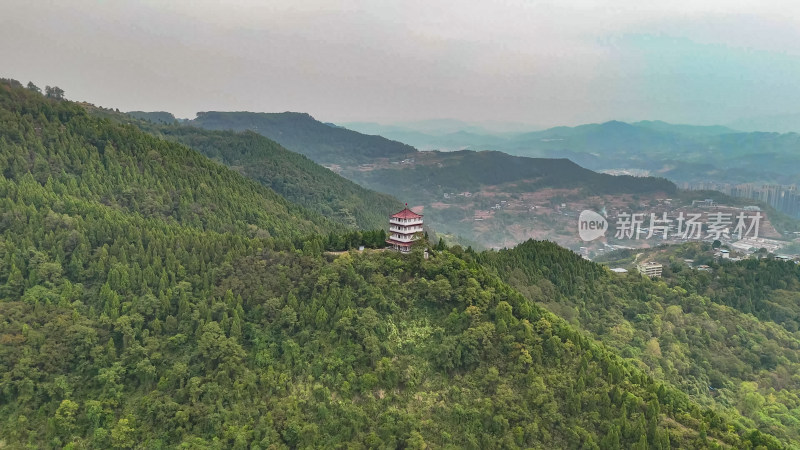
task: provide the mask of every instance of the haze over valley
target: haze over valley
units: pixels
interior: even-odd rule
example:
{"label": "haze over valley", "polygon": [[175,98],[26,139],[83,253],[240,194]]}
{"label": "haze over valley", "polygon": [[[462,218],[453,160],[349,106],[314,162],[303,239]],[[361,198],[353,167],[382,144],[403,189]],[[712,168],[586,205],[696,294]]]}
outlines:
{"label": "haze over valley", "polygon": [[368,449],[787,449],[800,448],[800,189],[800,7],[780,1],[642,3],[633,0],[505,2],[232,1],[35,2],[11,0],[0,13],[0,387],[0,449]]}

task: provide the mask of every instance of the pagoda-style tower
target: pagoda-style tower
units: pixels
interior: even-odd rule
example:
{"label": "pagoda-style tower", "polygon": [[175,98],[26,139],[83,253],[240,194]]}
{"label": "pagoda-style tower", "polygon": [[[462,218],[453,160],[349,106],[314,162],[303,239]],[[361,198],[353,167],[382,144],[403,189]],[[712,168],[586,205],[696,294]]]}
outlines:
{"label": "pagoda-style tower", "polygon": [[389,237],[386,241],[394,251],[409,252],[413,241],[418,238],[417,233],[423,232],[423,215],[415,213],[409,209],[406,203],[406,208],[390,217]]}

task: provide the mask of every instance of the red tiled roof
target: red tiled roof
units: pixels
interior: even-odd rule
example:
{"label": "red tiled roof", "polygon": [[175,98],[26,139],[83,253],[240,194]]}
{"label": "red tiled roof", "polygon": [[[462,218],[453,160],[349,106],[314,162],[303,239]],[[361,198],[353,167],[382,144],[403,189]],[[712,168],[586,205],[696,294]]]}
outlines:
{"label": "red tiled roof", "polygon": [[419,214],[415,213],[406,207],[405,209],[391,216],[393,218],[411,219],[416,218],[421,218],[424,216]]}

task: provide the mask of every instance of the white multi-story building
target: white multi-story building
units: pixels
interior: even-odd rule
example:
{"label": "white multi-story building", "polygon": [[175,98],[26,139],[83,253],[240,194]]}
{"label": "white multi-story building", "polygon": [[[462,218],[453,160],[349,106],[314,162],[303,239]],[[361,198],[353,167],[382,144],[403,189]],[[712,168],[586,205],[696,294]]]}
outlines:
{"label": "white multi-story building", "polygon": [[412,244],[423,231],[423,215],[415,213],[409,209],[406,204],[406,208],[390,217],[389,224],[389,237],[386,241],[394,251],[409,252]]}
{"label": "white multi-story building", "polygon": [[663,266],[657,262],[651,261],[649,262],[637,265],[637,268],[641,273],[647,276],[652,278],[657,277],[662,277],[662,272]]}

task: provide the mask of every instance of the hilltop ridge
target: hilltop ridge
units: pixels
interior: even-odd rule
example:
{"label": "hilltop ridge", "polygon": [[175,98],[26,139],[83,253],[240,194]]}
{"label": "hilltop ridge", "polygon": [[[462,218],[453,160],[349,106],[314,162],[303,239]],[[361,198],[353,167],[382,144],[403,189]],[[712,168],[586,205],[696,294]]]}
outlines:
{"label": "hilltop ridge", "polygon": [[[441,243],[425,258],[420,250],[407,255],[383,251],[323,254],[324,232],[336,239],[346,237],[347,230],[182,145],[152,136],[137,128],[88,115],[80,104],[45,98],[14,83],[0,82],[0,160],[7,162],[0,178],[3,232],[0,242],[0,426],[3,445],[93,448],[249,448],[370,445],[378,447],[656,447],[782,447],[776,436],[755,429],[734,412],[704,408],[670,385],[651,376],[522,295],[480,263],[478,254]],[[559,260],[570,252],[553,249]]]}
{"label": "hilltop ridge", "polygon": [[289,149],[302,154],[321,164],[363,163],[378,158],[401,158],[417,151],[413,147],[378,136],[364,135],[347,129],[332,127],[316,120],[307,113],[288,112],[277,113],[227,112],[210,111],[198,113],[196,118],[188,123],[197,127],[215,130],[253,131],[269,138]]}

